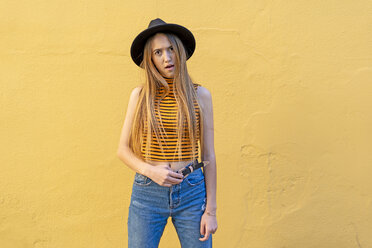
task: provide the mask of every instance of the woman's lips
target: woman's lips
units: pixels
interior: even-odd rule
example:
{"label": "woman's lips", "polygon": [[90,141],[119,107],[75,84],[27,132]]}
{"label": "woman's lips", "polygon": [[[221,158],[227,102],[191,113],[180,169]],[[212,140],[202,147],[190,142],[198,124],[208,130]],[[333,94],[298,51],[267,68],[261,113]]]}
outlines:
{"label": "woman's lips", "polygon": [[165,68],[167,69],[173,69],[174,67],[174,65],[167,67]]}

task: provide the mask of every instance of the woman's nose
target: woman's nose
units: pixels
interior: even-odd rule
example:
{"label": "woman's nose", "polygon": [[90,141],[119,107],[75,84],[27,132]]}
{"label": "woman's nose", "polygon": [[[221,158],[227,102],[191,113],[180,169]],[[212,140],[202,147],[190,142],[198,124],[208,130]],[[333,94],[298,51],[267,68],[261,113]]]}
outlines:
{"label": "woman's nose", "polygon": [[169,61],[171,57],[171,56],[170,52],[166,51],[164,54],[165,57],[164,58],[165,61]]}

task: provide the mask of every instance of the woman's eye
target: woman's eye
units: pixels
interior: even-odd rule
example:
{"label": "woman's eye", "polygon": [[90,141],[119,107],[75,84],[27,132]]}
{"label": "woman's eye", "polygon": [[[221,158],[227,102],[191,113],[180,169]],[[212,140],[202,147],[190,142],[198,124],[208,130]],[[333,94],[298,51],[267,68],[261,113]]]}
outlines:
{"label": "woman's eye", "polygon": [[160,54],[160,52],[159,51],[155,51],[155,54]]}
{"label": "woman's eye", "polygon": [[171,50],[173,50],[173,47],[170,47]]}

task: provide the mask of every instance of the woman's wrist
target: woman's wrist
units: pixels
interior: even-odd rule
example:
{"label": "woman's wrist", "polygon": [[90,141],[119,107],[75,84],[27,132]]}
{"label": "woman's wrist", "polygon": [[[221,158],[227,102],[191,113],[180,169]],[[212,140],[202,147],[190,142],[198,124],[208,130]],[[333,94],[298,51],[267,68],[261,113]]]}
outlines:
{"label": "woman's wrist", "polygon": [[217,208],[216,204],[209,203],[208,205],[208,201],[206,205],[206,210],[211,211],[216,211]]}
{"label": "woman's wrist", "polygon": [[216,216],[216,211],[217,207],[216,206],[210,207],[212,206],[207,206],[205,210],[206,213],[211,216]]}
{"label": "woman's wrist", "polygon": [[140,173],[146,176],[151,178],[152,176],[152,172],[153,166],[147,163],[144,163],[143,169],[141,173],[140,171]]}
{"label": "woman's wrist", "polygon": [[216,216],[216,211],[211,211],[205,210],[205,213],[210,216]]}

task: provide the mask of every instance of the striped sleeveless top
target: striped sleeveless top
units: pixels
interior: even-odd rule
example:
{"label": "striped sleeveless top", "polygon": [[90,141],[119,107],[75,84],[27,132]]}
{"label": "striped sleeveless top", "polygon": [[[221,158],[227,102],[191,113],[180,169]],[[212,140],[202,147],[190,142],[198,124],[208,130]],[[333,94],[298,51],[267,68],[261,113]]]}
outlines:
{"label": "striped sleeveless top", "polygon": [[[172,79],[164,78],[169,86],[169,93],[161,100],[159,105],[155,104],[155,113],[158,123],[160,123],[160,119],[156,110],[159,110],[163,124],[164,130],[159,130],[161,136],[163,133],[164,140],[157,140],[155,134],[152,135],[150,148],[148,157],[146,154],[147,134],[148,136],[146,125],[144,133],[143,142],[141,149],[142,154],[144,158],[153,161],[166,161],[171,162],[192,160],[192,147],[189,135],[187,133],[182,138],[180,146],[181,152],[181,157],[178,156],[177,145],[177,112],[178,108],[175,96],[174,85]],[[198,159],[199,149],[198,141],[200,140],[200,112],[196,100],[194,100],[194,104],[197,122],[196,125],[197,126],[196,135],[197,139],[195,145],[195,155]],[[155,102],[159,100],[161,95],[165,92],[165,88],[162,85],[155,95]],[[194,84],[195,91],[200,84]],[[184,125],[185,131],[187,127],[186,122]],[[162,148],[160,145],[161,142]]]}

